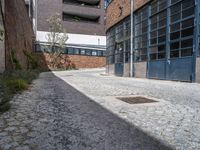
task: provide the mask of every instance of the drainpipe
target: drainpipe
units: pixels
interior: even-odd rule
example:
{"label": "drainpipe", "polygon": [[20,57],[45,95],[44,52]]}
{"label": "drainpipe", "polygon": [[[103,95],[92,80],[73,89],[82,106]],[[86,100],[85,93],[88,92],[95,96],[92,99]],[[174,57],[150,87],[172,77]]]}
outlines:
{"label": "drainpipe", "polygon": [[130,59],[130,77],[133,77],[133,19],[134,15],[133,17],[134,4],[134,0],[131,0],[131,44]]}
{"label": "drainpipe", "polygon": [[37,23],[38,21],[37,22],[38,17],[37,14],[38,16],[37,4],[37,0],[35,0],[35,30],[36,40],[37,38]]}
{"label": "drainpipe", "polygon": [[31,0],[29,0],[29,17],[31,20]]}

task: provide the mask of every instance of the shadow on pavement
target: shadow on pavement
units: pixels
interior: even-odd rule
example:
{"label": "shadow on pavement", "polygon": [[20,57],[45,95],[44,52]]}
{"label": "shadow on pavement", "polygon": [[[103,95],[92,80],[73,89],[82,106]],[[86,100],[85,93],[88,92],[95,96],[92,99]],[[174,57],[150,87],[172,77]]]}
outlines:
{"label": "shadow on pavement", "polygon": [[[67,147],[71,147],[71,149],[82,149],[86,150],[90,149],[105,150],[133,150],[137,149],[142,150],[167,150],[172,149],[171,147],[164,144],[164,143],[141,130],[137,127],[131,124],[120,118],[111,112],[89,98],[71,86],[61,79],[57,77],[52,73],[48,73],[48,77],[46,72],[47,75],[43,74],[46,85],[50,84],[52,82],[56,83],[55,87],[54,85],[55,94],[61,97],[55,101],[55,107],[59,108],[57,112],[57,118],[60,118],[60,125],[58,125],[58,130],[63,129],[62,139],[68,139]],[[65,145],[65,140],[64,140],[62,145]],[[74,132],[69,132],[70,129]],[[40,88],[45,88],[44,86]]]}
{"label": "shadow on pavement", "polygon": [[[35,80],[30,91],[25,92],[17,96],[13,99],[11,110],[0,116],[1,123],[6,122],[5,127],[0,123],[0,149],[2,150],[7,149],[8,145],[13,150],[17,148],[21,150],[24,146],[28,149],[43,150],[168,150],[172,148],[164,143],[160,140],[153,137],[109,111],[71,86],[61,79],[57,77],[51,72],[44,73],[41,73],[39,79]],[[9,140],[9,145],[5,142]],[[70,76],[65,77],[70,79]]]}

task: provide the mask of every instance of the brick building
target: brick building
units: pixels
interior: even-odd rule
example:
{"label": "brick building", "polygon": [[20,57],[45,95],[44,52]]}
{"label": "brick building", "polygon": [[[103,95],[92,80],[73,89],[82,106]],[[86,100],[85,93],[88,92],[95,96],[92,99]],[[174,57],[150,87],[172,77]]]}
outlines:
{"label": "brick building", "polygon": [[[25,52],[30,53],[32,52],[33,42],[33,35],[34,35],[31,22],[27,13],[24,0],[0,0],[1,4],[0,11],[0,73],[4,72],[5,70],[9,70],[14,68],[15,66],[12,58],[15,57],[15,58],[18,62],[22,68],[26,69],[27,67],[27,58],[24,53],[23,51],[27,51]],[[11,56],[14,55],[16,56]]]}
{"label": "brick building", "polygon": [[71,61],[74,63],[77,68],[103,67],[106,63],[105,59],[106,41],[104,22],[105,9],[104,8],[104,0],[76,0],[78,1],[70,0],[26,0],[27,6],[29,13],[30,17],[32,18],[33,26],[35,32],[37,44],[36,48],[36,52],[45,52],[47,43],[48,42],[46,36],[49,31],[49,25],[47,21],[49,17],[58,13],[62,16],[62,24],[67,33],[69,38],[66,44],[66,47],[63,55],[69,56]]}
{"label": "brick building", "polygon": [[[5,71],[6,64],[5,60],[6,62],[5,55],[5,41],[2,37],[0,41],[0,73],[1,73]],[[4,31],[5,31],[4,26],[3,20],[4,6],[4,1],[1,1],[0,14],[0,28],[1,32]]]}
{"label": "brick building", "polygon": [[[130,76],[130,71],[132,68],[133,77],[169,80],[173,80],[193,82],[200,82],[200,60],[199,55],[200,19],[200,1],[198,0],[134,0],[133,13],[131,13],[131,1],[127,0],[112,0],[108,5],[106,11],[106,23],[107,45],[107,73],[114,74],[120,76]],[[133,32],[133,67],[131,68],[130,62],[131,40],[131,28]],[[131,16],[133,16],[133,24],[131,24]]]}

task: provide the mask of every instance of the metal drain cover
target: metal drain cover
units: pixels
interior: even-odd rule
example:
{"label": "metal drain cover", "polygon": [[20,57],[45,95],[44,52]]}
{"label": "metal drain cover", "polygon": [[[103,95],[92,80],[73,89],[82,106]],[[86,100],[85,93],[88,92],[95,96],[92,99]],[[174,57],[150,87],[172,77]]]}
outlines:
{"label": "metal drain cover", "polygon": [[70,77],[74,75],[69,74],[71,75],[65,75],[66,77]]}
{"label": "metal drain cover", "polygon": [[124,102],[131,104],[137,104],[150,103],[154,103],[159,101],[152,100],[154,99],[147,98],[140,96],[136,96],[138,97],[118,97],[116,98]]}

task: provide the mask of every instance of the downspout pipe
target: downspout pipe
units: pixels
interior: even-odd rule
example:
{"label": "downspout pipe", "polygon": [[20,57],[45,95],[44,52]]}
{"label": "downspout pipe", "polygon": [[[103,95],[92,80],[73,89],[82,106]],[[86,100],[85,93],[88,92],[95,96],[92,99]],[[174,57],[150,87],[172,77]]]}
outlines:
{"label": "downspout pipe", "polygon": [[29,17],[31,20],[31,0],[29,0]]}
{"label": "downspout pipe", "polygon": [[130,59],[130,77],[133,77],[133,22],[134,24],[133,19],[134,15],[133,17],[134,5],[134,0],[131,0],[131,44]]}
{"label": "downspout pipe", "polygon": [[37,38],[37,27],[38,29],[37,25],[38,19],[37,21],[38,17],[38,7],[37,9],[38,5],[37,0],[35,0],[35,30],[36,40]]}

